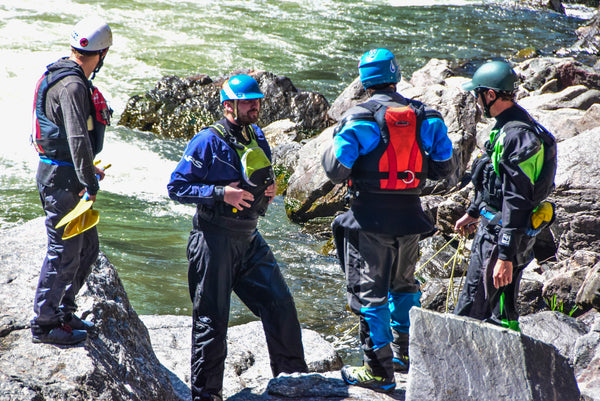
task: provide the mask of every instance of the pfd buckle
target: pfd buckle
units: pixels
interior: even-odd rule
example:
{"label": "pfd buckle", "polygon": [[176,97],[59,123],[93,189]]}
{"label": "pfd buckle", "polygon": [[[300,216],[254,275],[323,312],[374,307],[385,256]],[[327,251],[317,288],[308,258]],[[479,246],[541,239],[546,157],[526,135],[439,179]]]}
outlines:
{"label": "pfd buckle", "polygon": [[402,181],[406,184],[411,184],[415,179],[415,173],[409,170],[405,170],[404,173],[406,173],[408,175],[409,179],[402,179]]}

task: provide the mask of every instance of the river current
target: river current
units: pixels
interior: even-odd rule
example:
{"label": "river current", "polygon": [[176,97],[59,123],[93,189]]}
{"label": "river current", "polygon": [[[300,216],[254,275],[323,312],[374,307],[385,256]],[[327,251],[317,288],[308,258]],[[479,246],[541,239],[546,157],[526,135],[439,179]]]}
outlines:
{"label": "river current", "polygon": [[[166,140],[115,125],[130,96],[148,91],[164,75],[190,76],[203,73],[215,78],[240,68],[261,69],[289,77],[298,88],[321,92],[331,103],[356,76],[357,60],[366,49],[383,46],[395,52],[406,77],[432,59],[473,60],[512,56],[520,49],[534,47],[545,55],[575,42],[574,30],[590,17],[592,10],[570,6],[568,15],[515,9],[515,1],[495,2],[460,0],[369,0],[359,1],[337,0],[227,0],[216,2],[205,0],[102,0],[0,0],[0,115],[2,119],[0,155],[0,230],[43,216],[35,184],[37,156],[29,142],[34,84],[46,65],[67,54],[70,29],[80,18],[96,12],[111,25],[115,41],[95,82],[115,111],[100,158],[111,165],[94,207],[100,212],[99,232],[102,249],[116,267],[134,307],[139,314],[192,314],[187,285],[185,249],[194,209],[168,200],[165,185],[186,143]],[[337,341],[338,347],[350,357],[356,344],[356,334],[341,338],[358,321],[345,308],[345,284],[336,259],[319,254],[323,242],[302,232],[299,226],[288,222],[280,196],[260,224],[260,229],[272,247],[294,295],[302,325]],[[234,296],[230,324],[239,324],[256,319]]]}

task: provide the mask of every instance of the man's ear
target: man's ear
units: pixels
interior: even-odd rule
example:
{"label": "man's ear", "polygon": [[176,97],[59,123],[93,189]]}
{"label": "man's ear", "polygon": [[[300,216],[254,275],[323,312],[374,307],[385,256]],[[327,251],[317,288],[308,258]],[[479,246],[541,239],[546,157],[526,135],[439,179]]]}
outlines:
{"label": "man's ear", "polygon": [[232,101],[228,100],[225,100],[223,103],[224,108],[226,112],[233,114],[234,112]]}

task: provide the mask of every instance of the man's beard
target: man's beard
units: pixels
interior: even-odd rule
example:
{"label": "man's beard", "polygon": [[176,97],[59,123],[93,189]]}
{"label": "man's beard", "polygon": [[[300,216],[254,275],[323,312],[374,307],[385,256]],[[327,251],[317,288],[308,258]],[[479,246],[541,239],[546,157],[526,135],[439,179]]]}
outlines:
{"label": "man's beard", "polygon": [[[252,110],[247,113],[243,115],[238,115],[237,119],[236,120],[238,124],[243,125],[247,125],[257,123],[259,114],[258,110]],[[256,115],[256,117],[252,117],[250,116],[251,114]]]}

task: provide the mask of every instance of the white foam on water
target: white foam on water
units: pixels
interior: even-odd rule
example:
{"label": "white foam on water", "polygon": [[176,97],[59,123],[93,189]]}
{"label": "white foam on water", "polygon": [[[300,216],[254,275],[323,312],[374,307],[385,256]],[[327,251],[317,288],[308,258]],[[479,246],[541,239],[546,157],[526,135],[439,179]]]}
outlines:
{"label": "white foam on water", "polygon": [[457,6],[474,5],[483,4],[484,2],[480,0],[388,0],[390,5],[396,7],[419,7],[442,6]]}
{"label": "white foam on water", "polygon": [[[82,5],[67,1],[36,1],[22,0],[15,5],[6,1],[0,1],[0,17],[4,22],[0,27],[0,105],[0,116],[3,122],[3,128],[0,132],[0,162],[3,175],[18,177],[24,180],[34,180],[38,157],[29,140],[32,126],[33,96],[36,82],[45,70],[45,66],[69,54],[68,37],[73,23],[89,12],[99,11],[100,15],[107,14],[94,5]],[[101,186],[102,190],[152,201],[167,200],[166,185],[176,163],[165,159],[160,155],[144,146],[144,140],[136,138],[136,133],[130,130],[130,138],[122,139],[113,132],[113,127],[108,127],[103,151],[99,156],[104,162],[113,164]],[[140,82],[154,82],[161,77],[161,70],[132,57],[145,46],[134,38],[123,37],[118,32],[120,22],[137,14],[126,10],[119,15],[111,15],[110,23],[114,25],[114,43],[109,52],[104,66],[94,80],[114,109],[119,111],[124,109],[130,95],[147,90],[140,87]],[[170,41],[186,41],[182,34],[158,32]],[[57,22],[42,23],[35,17],[46,14],[57,15]],[[138,20],[131,24],[143,26],[144,21],[138,14]],[[118,114],[113,119],[113,126],[118,122]]]}

